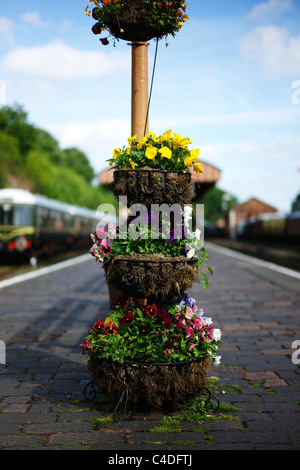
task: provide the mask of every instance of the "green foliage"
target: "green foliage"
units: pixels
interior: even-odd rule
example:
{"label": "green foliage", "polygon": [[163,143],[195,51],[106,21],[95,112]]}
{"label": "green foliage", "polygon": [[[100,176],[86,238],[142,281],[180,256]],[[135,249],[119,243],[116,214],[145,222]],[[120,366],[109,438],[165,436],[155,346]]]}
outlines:
{"label": "green foliage", "polygon": [[18,140],[14,137],[6,134],[0,131],[0,187],[4,187],[7,183],[6,174],[18,174],[20,170],[20,166],[21,164],[19,146]]}
{"label": "green foliage", "polygon": [[237,198],[234,196],[217,187],[214,187],[208,191],[200,200],[196,202],[204,204],[205,220],[208,222],[215,222],[224,216],[224,211],[228,209],[233,206],[237,202]]}
{"label": "green foliage", "polygon": [[300,192],[295,198],[292,203],[291,207],[291,211],[293,212],[300,211]]}
{"label": "green foliage", "polygon": [[85,154],[81,151],[74,147],[72,148],[67,148],[62,151],[62,164],[67,167],[75,170],[78,174],[82,175],[87,182],[91,182],[95,175],[94,171],[91,166]]}
{"label": "green foliage", "polygon": [[7,186],[10,174],[18,176],[22,181],[26,181],[33,191],[58,200],[72,204],[95,209],[101,204],[112,204],[117,210],[117,201],[111,192],[105,188],[100,186],[96,187],[90,184],[95,175],[86,155],[76,147],[61,149],[58,142],[48,131],[36,127],[28,122],[27,113],[18,105],[12,108],[7,106],[0,108],[0,187]]}
{"label": "green foliage", "polygon": [[32,148],[36,138],[37,130],[32,124],[28,123],[27,117],[27,113],[18,105],[14,108],[5,106],[0,109],[0,131],[1,131],[10,136],[17,138],[19,143],[20,155],[23,160],[25,160],[26,156],[30,150]]}
{"label": "green foliage", "polygon": [[172,362],[208,358],[215,360],[218,348],[221,341],[216,331],[214,333],[213,324],[199,314],[196,305],[193,311],[188,304],[189,300],[184,301],[180,304],[166,305],[160,308],[153,304],[145,306],[132,302],[125,305],[119,304],[114,307],[104,322],[100,319],[94,324],[85,340],[81,345],[83,353],[87,353],[98,359],[108,359],[122,363],[127,359],[143,362]]}

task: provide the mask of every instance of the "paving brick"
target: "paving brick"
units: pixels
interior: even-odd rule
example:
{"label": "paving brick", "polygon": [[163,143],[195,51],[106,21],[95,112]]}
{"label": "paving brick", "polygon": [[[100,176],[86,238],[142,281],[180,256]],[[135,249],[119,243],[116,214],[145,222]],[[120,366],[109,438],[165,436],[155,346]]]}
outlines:
{"label": "paving brick", "polygon": [[[195,284],[190,292],[207,316],[211,316],[216,326],[221,329],[224,344],[220,346],[221,364],[211,370],[211,375],[220,378],[217,388],[219,402],[235,406],[241,411],[227,411],[236,420],[228,421],[222,418],[222,410],[217,420],[194,423],[185,421],[179,433],[153,433],[148,430],[160,422],[165,413],[156,411],[140,412],[124,417],[122,421],[104,425],[100,420],[113,410],[102,395],[97,402],[85,400],[83,389],[90,379],[79,345],[92,323],[109,312],[109,305],[103,270],[93,263],[87,263],[0,291],[3,314],[3,324],[7,333],[7,365],[0,369],[0,449],[80,450],[84,448],[95,450],[205,450],[300,449],[299,437],[300,431],[299,411],[300,369],[291,362],[291,344],[294,339],[300,339],[299,318],[300,298],[298,294],[260,276],[244,262],[240,262],[212,251],[211,260],[215,270],[210,289],[203,291],[201,284]],[[200,427],[203,432],[195,432]]]}

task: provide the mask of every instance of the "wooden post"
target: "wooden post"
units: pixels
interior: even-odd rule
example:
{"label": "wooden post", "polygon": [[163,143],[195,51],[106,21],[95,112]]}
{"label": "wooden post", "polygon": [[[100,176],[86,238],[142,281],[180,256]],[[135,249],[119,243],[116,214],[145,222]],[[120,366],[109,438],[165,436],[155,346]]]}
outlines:
{"label": "wooden post", "polygon": [[137,139],[139,140],[149,132],[149,120],[147,115],[148,103],[148,47],[149,43],[147,42],[135,42],[131,43],[132,49],[132,100],[131,123],[131,135],[137,135]]}
{"label": "wooden post", "polygon": [[[149,132],[149,119],[147,115],[148,107],[148,42],[133,42],[129,44],[132,48],[132,92],[131,103],[132,107],[131,112],[131,136],[136,135],[138,140],[139,140]],[[117,302],[120,297],[125,294],[109,285],[110,307],[112,308]],[[143,301],[144,304],[147,301]]]}

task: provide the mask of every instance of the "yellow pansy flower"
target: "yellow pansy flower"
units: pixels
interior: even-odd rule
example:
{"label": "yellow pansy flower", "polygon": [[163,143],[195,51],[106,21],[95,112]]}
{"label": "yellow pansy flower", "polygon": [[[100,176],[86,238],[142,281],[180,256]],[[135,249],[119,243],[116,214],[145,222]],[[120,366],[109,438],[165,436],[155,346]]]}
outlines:
{"label": "yellow pansy flower", "polygon": [[178,148],[180,146],[181,136],[179,134],[175,134],[174,132],[173,137],[173,144]]}
{"label": "yellow pansy flower", "polygon": [[151,146],[147,147],[145,154],[146,158],[153,160],[155,160],[155,156],[156,156],[158,151],[157,148],[153,147],[154,146]]}
{"label": "yellow pansy flower", "polygon": [[171,159],[172,155],[172,151],[167,147],[165,146],[158,150],[158,151],[161,155],[162,157],[166,158]]}
{"label": "yellow pansy flower", "polygon": [[121,152],[120,148],[116,148],[115,150],[114,148],[113,155],[113,159],[116,159],[117,157]]}
{"label": "yellow pansy flower", "polygon": [[200,152],[199,153],[199,149],[195,149],[190,151],[190,155],[194,162],[195,159],[196,161],[198,157]]}
{"label": "yellow pansy flower", "polygon": [[157,142],[157,137],[155,133],[151,132],[150,131],[147,135],[147,137],[151,137],[154,142]]}
{"label": "yellow pansy flower", "polygon": [[136,169],[134,168],[138,165],[130,158],[129,157],[129,162],[132,169]]}
{"label": "yellow pansy flower", "polygon": [[131,146],[133,141],[135,141],[137,137],[137,135],[135,135],[133,136],[128,138],[128,142],[129,146]]}
{"label": "yellow pansy flower", "polygon": [[131,147],[127,147],[126,150],[126,154],[129,155],[131,151]]}
{"label": "yellow pansy flower", "polygon": [[112,166],[113,162],[113,160],[109,160],[109,165]]}
{"label": "yellow pansy flower", "polygon": [[170,128],[169,130],[168,130],[160,137],[158,141],[160,142],[158,143],[161,143],[165,141],[169,141],[171,137],[172,131]]}
{"label": "yellow pansy flower", "polygon": [[187,137],[185,137],[181,139],[180,144],[182,147],[186,147],[191,143],[193,142]]}
{"label": "yellow pansy flower", "polygon": [[147,137],[143,137],[138,143],[137,146],[137,150],[141,150],[143,146],[146,142],[147,141]]}
{"label": "yellow pansy flower", "polygon": [[199,162],[197,162],[193,164],[194,168],[194,169],[197,175],[201,173],[204,173],[204,171]]}
{"label": "yellow pansy flower", "polygon": [[193,161],[191,157],[186,157],[184,161],[184,165],[185,167],[189,167],[191,166]]}

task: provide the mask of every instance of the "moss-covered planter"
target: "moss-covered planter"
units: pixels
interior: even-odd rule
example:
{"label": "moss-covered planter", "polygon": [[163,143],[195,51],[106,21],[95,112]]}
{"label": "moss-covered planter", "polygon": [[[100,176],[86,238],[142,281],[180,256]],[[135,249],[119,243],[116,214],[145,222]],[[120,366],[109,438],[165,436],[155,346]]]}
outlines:
{"label": "moss-covered planter", "polygon": [[152,204],[166,204],[170,205],[177,204],[181,206],[191,204],[193,186],[191,182],[191,172],[175,172],[162,170],[148,169],[141,169],[133,170],[127,169],[125,170],[114,170],[114,181],[112,185],[112,189],[116,197],[126,196],[128,206],[135,204],[142,204],[149,206]]}
{"label": "moss-covered planter", "polygon": [[197,259],[189,259],[186,257],[167,258],[161,255],[148,255],[137,254],[129,256],[123,255],[114,257],[102,264],[105,272],[107,283],[122,291],[127,293],[130,297],[141,298],[150,298],[154,296],[163,298],[171,294],[178,294],[180,297],[185,292],[191,288],[194,282],[198,281]]}
{"label": "moss-covered planter", "polygon": [[108,396],[114,400],[119,400],[121,396],[127,406],[132,405],[145,409],[153,407],[159,409],[176,409],[179,404],[185,403],[190,399],[196,397],[204,387],[208,371],[212,365],[212,361],[208,358],[193,361],[170,363],[151,363],[127,362],[121,363],[105,360],[96,359],[91,356],[88,362],[88,368],[92,375],[95,385],[104,391]]}

